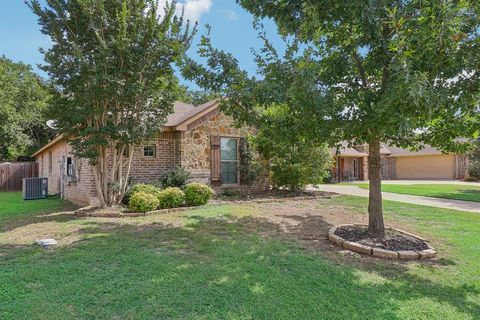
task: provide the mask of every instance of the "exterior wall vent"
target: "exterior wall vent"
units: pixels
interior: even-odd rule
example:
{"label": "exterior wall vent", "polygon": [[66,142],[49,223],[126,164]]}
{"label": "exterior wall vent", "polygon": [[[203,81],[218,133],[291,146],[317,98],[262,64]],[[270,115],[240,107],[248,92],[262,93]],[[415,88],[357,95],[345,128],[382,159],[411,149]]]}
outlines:
{"label": "exterior wall vent", "polygon": [[47,198],[48,194],[48,178],[23,178],[23,200],[43,199]]}

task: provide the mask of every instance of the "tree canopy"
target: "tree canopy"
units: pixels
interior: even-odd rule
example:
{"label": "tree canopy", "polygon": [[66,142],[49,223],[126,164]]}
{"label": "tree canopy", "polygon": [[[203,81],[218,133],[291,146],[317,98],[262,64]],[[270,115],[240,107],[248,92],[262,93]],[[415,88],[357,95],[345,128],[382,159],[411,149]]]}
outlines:
{"label": "tree canopy", "polygon": [[38,17],[42,32],[50,37],[53,43],[52,48],[44,52],[46,64],[43,68],[49,75],[58,92],[50,113],[57,123],[59,130],[70,139],[75,154],[79,157],[88,158],[93,166],[99,199],[102,206],[119,203],[126,190],[134,146],[158,133],[173,108],[174,102],[179,96],[179,84],[174,72],[174,65],[179,62],[188,48],[195,28],[182,18],[175,16],[175,1],[166,3],[165,7],[159,7],[159,2],[154,0],[77,0],[73,1],[47,0],[44,8],[39,1],[34,0],[29,5]]}
{"label": "tree canopy", "polygon": [[429,144],[444,151],[459,151],[464,147],[456,138],[478,136],[479,27],[479,4],[472,0],[386,0],[344,1],[322,0],[238,0],[239,4],[254,15],[258,22],[264,18],[273,19],[287,44],[286,52],[279,52],[264,33],[259,32],[265,46],[256,56],[260,77],[250,77],[241,69],[233,55],[215,49],[207,36],[203,38],[200,54],[207,59],[206,66],[192,61],[185,65],[184,75],[222,96],[225,110],[240,121],[253,122],[258,119],[259,109],[269,108],[272,104],[286,104],[291,106],[291,116],[302,120],[304,125],[301,129],[312,139],[334,145],[346,140],[353,145],[368,145],[370,190],[369,231],[371,235],[383,237],[384,229],[381,195],[381,143],[414,148]]}
{"label": "tree canopy", "polygon": [[0,161],[14,161],[20,156],[29,156],[37,149],[49,140],[52,134],[46,125],[46,118],[45,113],[48,103],[50,95],[47,87],[43,80],[32,71],[31,67],[22,63],[16,63],[5,57],[0,57]]}

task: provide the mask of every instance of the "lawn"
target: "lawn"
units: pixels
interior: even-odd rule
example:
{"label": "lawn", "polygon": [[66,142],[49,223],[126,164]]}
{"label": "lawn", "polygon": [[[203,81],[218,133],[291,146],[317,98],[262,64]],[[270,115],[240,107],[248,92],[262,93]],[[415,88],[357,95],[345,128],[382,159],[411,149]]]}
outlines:
{"label": "lawn", "polygon": [[[480,202],[480,187],[476,186],[448,184],[414,184],[410,185],[402,184],[390,184],[382,184],[382,191],[387,192],[403,194],[423,196],[450,199],[470,201]],[[364,189],[368,189],[368,184],[354,184],[357,186]]]}
{"label": "lawn", "polygon": [[0,227],[4,221],[5,222],[27,216],[31,216],[35,214],[43,214],[72,208],[72,206],[57,197],[48,197],[47,199],[37,200],[22,200],[22,192],[0,192]]}
{"label": "lawn", "polygon": [[[480,215],[385,201],[386,224],[395,225],[429,238],[439,250],[439,260],[428,262],[399,263],[370,258],[346,257],[338,254],[339,248],[333,246],[324,238],[331,224],[366,221],[367,198],[340,197],[328,200],[303,201],[273,204],[228,205],[203,208],[188,212],[124,219],[76,218],[68,213],[33,215],[0,227],[0,318],[11,319],[115,319],[391,319],[477,319],[480,314]],[[60,240],[57,248],[46,250],[30,245],[35,238],[48,235]]]}

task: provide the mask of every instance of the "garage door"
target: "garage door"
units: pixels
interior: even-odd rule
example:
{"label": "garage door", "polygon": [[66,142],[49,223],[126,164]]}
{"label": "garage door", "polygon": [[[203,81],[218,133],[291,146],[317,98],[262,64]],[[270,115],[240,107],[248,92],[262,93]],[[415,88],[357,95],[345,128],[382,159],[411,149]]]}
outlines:
{"label": "garage door", "polygon": [[396,158],[395,164],[396,168],[396,179],[453,179],[455,175],[455,159],[454,155],[432,155],[430,156],[422,156],[400,157]]}

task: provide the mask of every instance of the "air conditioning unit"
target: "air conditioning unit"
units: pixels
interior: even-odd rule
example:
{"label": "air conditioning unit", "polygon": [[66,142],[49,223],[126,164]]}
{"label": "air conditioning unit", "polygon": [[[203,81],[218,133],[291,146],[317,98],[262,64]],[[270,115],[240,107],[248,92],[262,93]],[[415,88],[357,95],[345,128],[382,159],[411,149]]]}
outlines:
{"label": "air conditioning unit", "polygon": [[48,178],[23,178],[23,200],[43,199],[47,198],[48,194]]}

